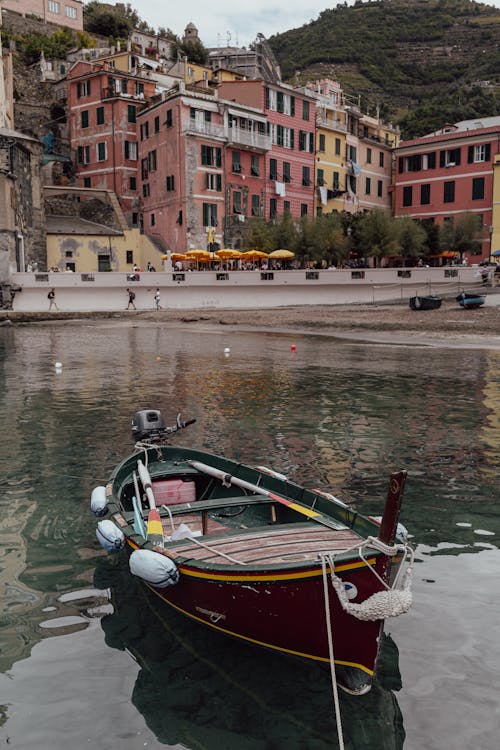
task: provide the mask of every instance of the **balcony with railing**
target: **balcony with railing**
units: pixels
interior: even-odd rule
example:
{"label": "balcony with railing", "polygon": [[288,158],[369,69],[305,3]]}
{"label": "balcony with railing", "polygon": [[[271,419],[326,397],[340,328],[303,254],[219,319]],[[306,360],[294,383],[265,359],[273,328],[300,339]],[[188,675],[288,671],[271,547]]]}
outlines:
{"label": "balcony with railing", "polygon": [[200,135],[213,138],[226,139],[226,130],[223,124],[218,124],[204,121],[200,121],[193,119],[191,119],[183,124],[182,131],[183,135]]}
{"label": "balcony with railing", "polygon": [[324,115],[320,113],[316,113],[316,121],[317,127],[322,127],[322,128],[337,132],[346,132],[347,128],[345,122],[338,119],[334,119],[328,118]]}
{"label": "balcony with railing", "polygon": [[267,135],[254,131],[232,126],[233,127],[227,127],[225,131],[228,142],[230,144],[252,148],[262,151],[267,151],[271,149],[271,137]]}

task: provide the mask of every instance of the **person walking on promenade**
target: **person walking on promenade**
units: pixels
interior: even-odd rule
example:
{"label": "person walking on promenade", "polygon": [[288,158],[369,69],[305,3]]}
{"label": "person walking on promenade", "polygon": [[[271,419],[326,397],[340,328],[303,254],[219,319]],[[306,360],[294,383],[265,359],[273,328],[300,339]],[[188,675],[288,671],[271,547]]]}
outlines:
{"label": "person walking on promenade", "polygon": [[158,287],[154,295],[154,299],[156,307],[156,310],[158,310],[162,309],[160,303],[160,290]]}
{"label": "person walking on promenade", "polygon": [[58,307],[56,302],[55,299],[55,290],[56,289],[52,288],[51,289],[47,295],[47,297],[49,300],[49,312],[54,306],[57,311],[58,311]]}
{"label": "person walking on promenade", "polygon": [[133,291],[129,288],[127,288],[128,297],[128,301],[127,310],[131,308],[135,310],[137,309],[134,302],[135,298],[135,292]]}

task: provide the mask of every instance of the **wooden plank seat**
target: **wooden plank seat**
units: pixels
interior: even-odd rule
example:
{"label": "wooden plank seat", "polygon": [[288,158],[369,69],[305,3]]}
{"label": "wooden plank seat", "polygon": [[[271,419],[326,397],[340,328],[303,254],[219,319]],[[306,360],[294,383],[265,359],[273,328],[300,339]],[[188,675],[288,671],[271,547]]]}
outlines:
{"label": "wooden plank seat", "polygon": [[[303,522],[283,525],[273,525],[238,531],[228,535],[226,526],[224,536],[217,535],[213,538],[202,536],[203,547],[190,539],[166,544],[170,553],[180,554],[185,559],[192,559],[207,563],[223,562],[223,555],[227,555],[241,563],[250,564],[267,563],[272,564],[277,563],[310,560],[314,561],[318,559],[318,552],[338,551],[354,545],[361,540],[358,535],[349,529],[335,530],[309,522]],[[187,524],[192,528],[190,520]]]}

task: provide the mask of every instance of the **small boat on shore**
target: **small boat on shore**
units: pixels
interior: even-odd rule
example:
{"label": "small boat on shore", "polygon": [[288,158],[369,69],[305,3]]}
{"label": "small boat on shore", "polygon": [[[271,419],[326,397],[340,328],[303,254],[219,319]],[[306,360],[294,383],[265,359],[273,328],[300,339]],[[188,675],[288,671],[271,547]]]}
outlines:
{"label": "small boat on shore", "polygon": [[485,302],[485,297],[481,295],[476,292],[466,292],[464,291],[457,295],[456,300],[460,305],[461,307],[469,309],[476,309],[482,306]]}
{"label": "small boat on shore", "polygon": [[130,553],[129,568],[164,602],[197,622],[246,642],[329,665],[336,682],[349,692],[360,694],[369,690],[375,672],[385,618],[407,612],[411,604],[410,582],[413,554],[398,523],[406,472],[392,473],[381,520],[361,515],[327,492],[306,489],[267,467],[252,467],[204,451],[167,445],[167,437],[192,422],[177,420],[175,425],[167,428],[159,410],[137,411],[133,421],[136,449],[115,468],[107,485],[93,489],[90,508],[96,517],[110,516],[98,522],[96,536],[107,552],[118,552],[125,548]]}
{"label": "small boat on shore", "polygon": [[417,311],[424,310],[431,310],[440,309],[442,302],[441,298],[431,295],[423,296],[417,295],[410,298],[409,301],[409,307],[413,310]]}

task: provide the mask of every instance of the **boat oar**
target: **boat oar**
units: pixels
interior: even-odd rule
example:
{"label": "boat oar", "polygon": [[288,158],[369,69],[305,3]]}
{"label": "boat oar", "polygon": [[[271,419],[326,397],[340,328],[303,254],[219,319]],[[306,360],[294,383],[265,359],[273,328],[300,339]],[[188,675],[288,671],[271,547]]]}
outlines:
{"label": "boat oar", "polygon": [[345,529],[349,527],[308,507],[295,502],[259,486],[233,476],[227,473],[198,461],[191,460],[187,462],[199,471],[214,477],[220,480],[225,484],[231,484],[254,493],[262,495],[326,526],[337,529]]}
{"label": "boat oar", "polygon": [[151,478],[148,470],[139,458],[137,465],[138,473],[148,500],[149,508],[147,524],[147,539],[154,546],[163,547],[163,529],[159,513],[157,509],[151,482]]}

